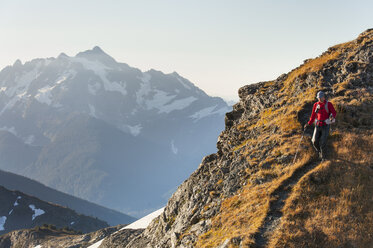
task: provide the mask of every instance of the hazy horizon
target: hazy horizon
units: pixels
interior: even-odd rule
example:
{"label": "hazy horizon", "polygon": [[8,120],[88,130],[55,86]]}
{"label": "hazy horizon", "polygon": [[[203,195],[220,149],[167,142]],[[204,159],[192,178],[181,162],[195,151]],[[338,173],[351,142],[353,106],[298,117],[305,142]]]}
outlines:
{"label": "hazy horizon", "polygon": [[12,64],[18,59],[25,62],[35,58],[56,57],[63,52],[71,56],[94,47],[98,46],[115,59],[145,71],[153,69],[168,73],[175,71],[192,82],[210,95],[222,97],[226,100],[238,100],[237,89],[243,85],[273,79],[299,65],[306,59],[318,56],[330,46],[354,39],[359,34],[370,27],[372,18],[370,12],[373,3],[369,1],[357,1],[353,3],[345,1],[314,1],[310,2],[280,1],[246,1],[242,0],[230,1],[173,1],[169,0],[145,1],[75,1],[52,2],[44,0],[24,1],[6,1],[0,2],[0,24],[2,35],[0,42],[0,69]]}

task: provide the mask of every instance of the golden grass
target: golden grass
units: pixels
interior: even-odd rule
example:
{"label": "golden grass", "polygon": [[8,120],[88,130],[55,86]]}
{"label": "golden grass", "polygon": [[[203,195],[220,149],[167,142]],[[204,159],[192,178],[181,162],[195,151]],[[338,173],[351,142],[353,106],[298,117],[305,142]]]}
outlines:
{"label": "golden grass", "polygon": [[[241,237],[243,246],[251,246],[254,242],[254,235],[262,224],[268,211],[270,202],[275,199],[271,199],[271,195],[281,184],[285,180],[290,177],[295,170],[306,163],[310,161],[310,155],[306,154],[305,156],[292,166],[283,166],[276,163],[272,168],[260,170],[256,173],[252,173],[249,168],[245,170],[252,174],[246,186],[237,194],[229,198],[223,200],[219,214],[212,219],[212,228],[206,233],[200,236],[194,247],[210,248],[217,247],[223,243],[226,239],[230,239],[236,237]],[[259,184],[255,183],[256,179],[261,180],[270,177],[269,181]],[[235,247],[230,242],[229,247]]]}
{"label": "golden grass", "polygon": [[[239,194],[223,201],[220,211],[222,213],[212,219],[213,227],[211,230],[199,237],[196,247],[216,247],[223,243],[227,238],[240,237],[244,236],[243,242],[248,243],[252,242],[250,235],[254,233],[261,224],[261,222],[265,215],[269,202],[265,185],[257,185],[253,187],[248,187]],[[255,190],[255,193],[249,190],[249,188]]]}
{"label": "golden grass", "polygon": [[[348,232],[346,228],[355,228],[355,225],[361,225],[359,216],[355,221],[338,212],[351,208],[357,202],[343,202],[343,198],[362,200],[354,195],[356,191],[345,191],[340,183],[331,182],[321,190],[315,185],[309,184],[310,176],[315,170],[300,181],[286,205],[284,220],[280,230],[275,234],[270,247],[311,247],[319,242],[319,235],[328,237],[327,245],[338,245],[355,238],[358,232],[337,242],[334,236],[343,235]],[[199,237],[195,247],[216,247],[220,245],[227,239],[238,237],[242,239],[243,244],[249,247],[254,243],[253,236],[262,224],[266,215],[271,200],[270,195],[281,183],[292,174],[295,169],[309,162],[313,153],[309,142],[304,141],[302,146],[307,148],[302,150],[303,157],[294,165],[273,163],[271,167],[254,172],[249,168],[245,169],[250,176],[248,183],[239,194],[224,200],[221,206],[220,213],[212,219],[212,226],[211,230]],[[368,162],[372,164],[372,158],[373,136],[351,135],[345,136],[344,132],[335,131],[330,138],[337,157],[344,160],[350,160],[360,164]],[[280,133],[268,136],[263,133],[257,140],[249,139],[243,142],[238,148],[245,148],[239,153],[244,155],[251,166],[259,164],[258,157],[261,149],[256,150],[255,145],[259,143],[269,144],[275,141],[281,140],[261,163],[273,161],[277,156],[294,154],[301,135],[294,135],[283,139]],[[351,168],[345,165],[343,161],[338,161],[335,165],[325,164],[317,169],[328,169],[330,175],[336,167],[340,170],[338,176],[349,175]],[[323,190],[333,186],[335,190],[342,189],[339,199],[334,197],[329,203],[322,194]],[[365,111],[372,107],[365,101],[371,102],[369,93],[362,101],[350,101],[347,106],[361,107]],[[309,210],[314,210],[315,219],[303,223],[304,227],[294,224],[300,221],[296,218],[305,219]],[[366,187],[371,187],[359,185],[366,182],[360,179],[357,181],[351,180],[360,191],[368,192]],[[292,202],[298,202],[297,197],[308,195],[303,205],[294,207]],[[306,240],[305,246],[296,246],[299,239]],[[271,122],[263,125],[274,125],[278,119],[272,118]],[[369,232],[366,226],[362,229],[356,229],[360,232]],[[346,178],[335,178],[334,181],[341,181],[345,183]],[[320,229],[322,225],[328,226],[332,223],[328,228]],[[255,184],[257,179],[265,183]],[[340,126],[345,127],[342,117]],[[319,246],[312,247],[339,247],[337,246]],[[355,148],[351,155],[350,146]],[[368,171],[362,171],[359,175],[363,175]],[[344,221],[351,223],[343,225]],[[340,204],[339,209],[335,204]],[[299,128],[299,124],[293,128]],[[322,223],[318,227],[316,223]],[[229,247],[235,247],[231,243]],[[255,154],[254,158],[249,156]],[[342,103],[337,100],[337,104]],[[308,234],[309,239],[305,238]],[[341,229],[338,232],[339,225]],[[365,247],[363,243],[359,242]]]}
{"label": "golden grass", "polygon": [[360,134],[346,133],[333,143],[334,151],[331,161],[322,164],[309,173],[296,185],[291,196],[286,203],[281,227],[277,229],[269,246],[270,248],[293,247],[362,247],[373,247],[373,199],[372,195],[373,189],[373,158],[372,154],[373,138],[373,133]]}
{"label": "golden grass", "polygon": [[[284,208],[282,222],[270,241],[269,247],[373,247],[373,200],[372,196],[373,188],[372,160],[373,138],[372,133],[353,134],[351,130],[356,127],[367,130],[372,129],[373,97],[370,92],[349,89],[352,78],[334,86],[334,91],[341,95],[331,100],[338,111],[337,123],[333,128],[329,143],[333,144],[334,155],[331,162],[323,163],[307,174],[296,184]],[[236,144],[232,144],[232,155],[244,157],[248,165],[245,171],[249,176],[247,184],[235,195],[222,201],[220,211],[212,220],[212,228],[206,233],[200,236],[195,244],[196,247],[217,247],[230,238],[241,237],[243,246],[249,247],[254,243],[253,236],[263,223],[271,201],[271,195],[296,169],[310,162],[313,153],[309,140],[304,140],[298,162],[294,164],[290,161],[283,163],[276,162],[276,158],[295,154],[302,127],[297,115],[307,104],[314,102],[316,93],[320,89],[321,81],[315,82],[296,94],[302,86],[296,83],[297,78],[301,84],[307,73],[320,70],[329,60],[337,59],[353,46],[351,41],[333,47],[326,53],[319,57],[310,60],[289,74],[277,94],[278,100],[268,109],[264,109],[255,117],[249,121],[243,121],[235,126],[236,131],[247,134],[256,133],[255,138],[250,136]],[[273,81],[265,83],[256,94],[264,94],[268,88],[273,86]],[[262,156],[267,147],[271,147],[271,151]],[[271,166],[259,167],[267,162]],[[228,247],[235,247],[231,242]]]}
{"label": "golden grass", "polygon": [[324,64],[331,60],[337,59],[340,54],[341,54],[341,50],[339,49],[332,52],[313,59],[308,60],[308,61],[299,68],[296,70],[292,71],[286,80],[284,84],[284,85],[288,85],[293,82],[296,78],[307,73],[314,72],[320,70]]}

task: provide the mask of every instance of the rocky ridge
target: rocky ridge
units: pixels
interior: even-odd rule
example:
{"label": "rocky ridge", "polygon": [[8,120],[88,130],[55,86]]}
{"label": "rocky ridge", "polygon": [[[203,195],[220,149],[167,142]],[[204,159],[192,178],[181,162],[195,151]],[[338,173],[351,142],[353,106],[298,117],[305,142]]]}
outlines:
{"label": "rocky ridge", "polygon": [[123,226],[110,227],[93,232],[85,234],[80,234],[73,230],[67,229],[59,229],[52,225],[45,225],[31,229],[27,229],[14,231],[4,235],[0,236],[0,247],[3,248],[19,247],[28,248],[33,248],[39,246],[50,248],[70,248],[87,247],[93,244],[104,237],[113,234],[119,230]]}
{"label": "rocky ridge", "polygon": [[[229,247],[262,247],[267,246],[275,230],[266,231],[267,240],[259,243],[255,238],[266,223],[266,217],[268,213],[276,191],[301,168],[313,162],[316,169],[320,166],[312,156],[313,152],[309,141],[302,144],[302,156],[293,165],[292,161],[295,153],[296,143],[300,138],[302,127],[308,119],[317,90],[325,90],[339,112],[337,123],[331,140],[336,139],[338,133],[351,132],[372,132],[372,107],[373,85],[373,30],[367,30],[353,41],[331,47],[325,53],[314,59],[305,60],[303,64],[297,68],[273,81],[263,82],[242,87],[239,91],[240,102],[233,106],[233,111],[226,114],[226,127],[219,137],[217,145],[218,152],[204,158],[198,169],[178,189],[169,201],[163,214],[152,222],[142,235],[133,240],[127,247]],[[293,184],[297,184],[305,178],[311,168],[299,175]],[[365,165],[372,166],[369,154]],[[335,155],[333,162],[342,159]],[[307,130],[308,135],[313,130]],[[247,206],[243,212],[242,206]],[[372,213],[371,207],[367,212]]]}

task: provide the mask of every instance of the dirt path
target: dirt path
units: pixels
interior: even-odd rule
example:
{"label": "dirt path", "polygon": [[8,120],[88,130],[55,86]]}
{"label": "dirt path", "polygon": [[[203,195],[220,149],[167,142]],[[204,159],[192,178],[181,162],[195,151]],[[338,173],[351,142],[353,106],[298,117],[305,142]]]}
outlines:
{"label": "dirt path", "polygon": [[254,237],[255,239],[255,248],[265,248],[273,232],[278,226],[281,221],[281,218],[283,214],[282,212],[286,199],[288,198],[293,187],[305,174],[314,168],[319,164],[319,161],[312,161],[295,170],[291,177],[283,181],[281,185],[272,193],[270,197],[277,200],[271,201],[269,210],[265,218],[264,223],[259,229],[259,232],[256,233]]}

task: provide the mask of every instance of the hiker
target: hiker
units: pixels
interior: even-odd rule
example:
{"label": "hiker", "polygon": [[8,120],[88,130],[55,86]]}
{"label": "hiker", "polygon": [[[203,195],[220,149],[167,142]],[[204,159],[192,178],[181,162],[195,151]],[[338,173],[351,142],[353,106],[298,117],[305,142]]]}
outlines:
{"label": "hiker", "polygon": [[304,128],[306,128],[315,122],[315,127],[312,139],[312,142],[315,149],[318,152],[320,159],[324,160],[327,159],[327,154],[326,145],[331,123],[335,122],[336,112],[331,102],[327,102],[324,91],[320,91],[316,94],[319,101],[313,105],[312,113],[309,121],[305,124]]}

